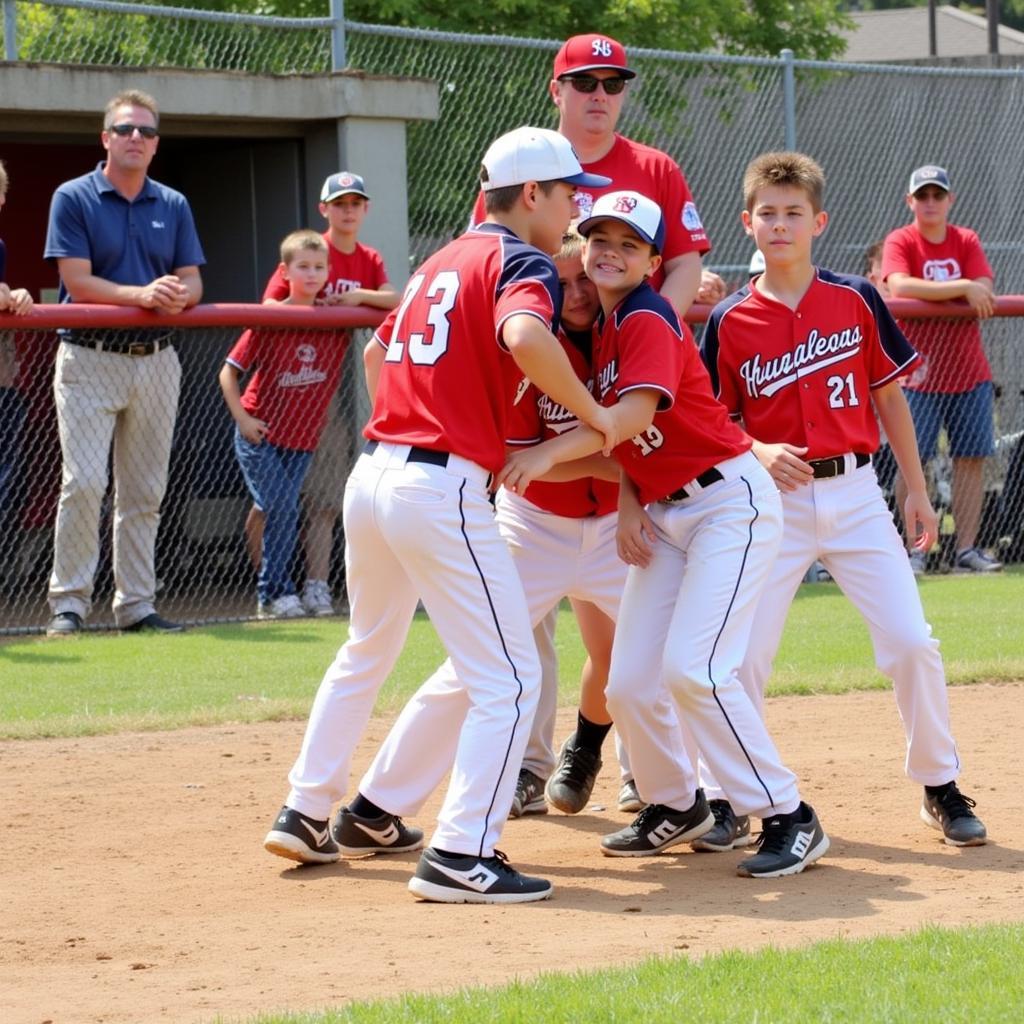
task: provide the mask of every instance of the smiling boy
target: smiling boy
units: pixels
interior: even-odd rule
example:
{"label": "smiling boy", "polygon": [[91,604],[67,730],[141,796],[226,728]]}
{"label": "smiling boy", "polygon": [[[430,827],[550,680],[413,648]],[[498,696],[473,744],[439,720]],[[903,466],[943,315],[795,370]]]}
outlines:
{"label": "smiling boy", "polygon": [[[781,534],[781,502],[769,476],[750,452],[751,441],[715,399],[690,333],[668,302],[647,283],[660,264],[665,228],[659,206],[639,193],[624,191],[601,196],[578,230],[587,237],[584,267],[598,289],[602,308],[594,357],[595,395],[615,414],[618,436],[628,438],[612,452],[621,465],[619,552],[630,567],[620,607],[606,695],[608,709],[626,745],[639,791],[648,804],[628,827],[601,839],[602,853],[611,856],[648,856],[699,837],[716,826],[671,705],[744,812],[765,818],[759,851],[736,866],[739,875],[771,878],[799,872],[826,853],[829,843],[812,808],[800,800],[796,778],[781,762],[765,726],[738,677],[760,591],[766,581]],[[500,475],[509,489],[519,490],[553,464],[585,455],[601,446],[598,434],[580,428],[513,457]]]}

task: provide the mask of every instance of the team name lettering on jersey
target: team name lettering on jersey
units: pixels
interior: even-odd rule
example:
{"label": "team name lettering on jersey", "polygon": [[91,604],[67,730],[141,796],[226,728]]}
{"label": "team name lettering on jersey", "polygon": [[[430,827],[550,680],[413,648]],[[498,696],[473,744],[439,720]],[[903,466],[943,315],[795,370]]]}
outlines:
{"label": "team name lettering on jersey", "polygon": [[600,369],[597,384],[599,401],[602,400],[614,384],[618,377],[618,361],[617,357],[613,357],[609,363]]}
{"label": "team name lettering on jersey", "polygon": [[763,359],[760,353],[745,361],[739,366],[739,374],[751,398],[771,396],[801,377],[855,356],[860,350],[862,335],[860,325],[854,325],[826,335],[813,328],[805,341],[798,343],[793,350],[767,360]]}
{"label": "team name lettering on jersey", "polygon": [[923,279],[938,281],[957,280],[961,278],[962,272],[958,261],[951,257],[944,259],[930,259],[925,261],[923,267]]}
{"label": "team name lettering on jersey", "polygon": [[537,404],[541,417],[548,428],[556,433],[564,432],[577,424],[577,416],[560,404],[555,402],[548,396],[542,393],[539,397]]}
{"label": "team name lettering on jersey", "polygon": [[278,386],[282,388],[290,388],[303,387],[321,383],[327,379],[326,372],[307,365],[302,367],[299,371],[294,373],[288,372],[281,373],[278,378]]}

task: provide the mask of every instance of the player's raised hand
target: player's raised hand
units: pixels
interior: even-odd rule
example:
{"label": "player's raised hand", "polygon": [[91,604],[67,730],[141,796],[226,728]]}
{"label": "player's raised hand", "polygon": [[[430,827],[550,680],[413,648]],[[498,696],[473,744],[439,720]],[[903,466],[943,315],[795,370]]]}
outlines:
{"label": "player's raised hand", "polygon": [[934,544],[938,535],[938,518],[925,491],[909,491],[904,504],[903,515],[908,538],[915,550],[928,552]]}
{"label": "player's raised hand", "polygon": [[808,448],[784,443],[767,444],[755,441],[752,449],[754,454],[771,475],[780,491],[792,492],[809,483],[813,478],[813,468],[802,458],[807,454]]}
{"label": "player's raised hand", "polygon": [[494,479],[493,486],[495,490],[500,486],[504,486],[509,491],[522,495],[532,481],[550,471],[554,463],[550,455],[550,450],[542,444],[518,451],[509,456],[504,466]]}
{"label": "player's raised hand", "polygon": [[706,269],[702,269],[700,285],[695,298],[696,303],[714,305],[726,296],[727,290],[724,279],[716,273]]}

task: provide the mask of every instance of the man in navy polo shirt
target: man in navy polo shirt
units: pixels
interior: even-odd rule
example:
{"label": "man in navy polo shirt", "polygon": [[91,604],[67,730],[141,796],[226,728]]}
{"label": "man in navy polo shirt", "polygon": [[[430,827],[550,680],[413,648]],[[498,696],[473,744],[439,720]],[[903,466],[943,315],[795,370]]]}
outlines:
{"label": "man in navy polo shirt", "polygon": [[[55,395],[63,460],[62,487],[55,528],[55,555],[48,597],[52,613],[47,636],[76,634],[90,610],[99,550],[99,515],[108,480],[108,456],[112,441],[116,504],[113,511],[115,593],[112,610],[122,630],[180,631],[181,627],[155,613],[155,546],[177,408],[181,372],[171,329],[154,328],[128,332],[73,330],[64,334],[56,358]],[[152,97],[133,89],[116,95],[106,106],[101,140],[108,157],[93,172],[62,184],[53,195],[44,256],[58,262],[61,301],[135,306],[174,315],[199,302],[203,289],[198,267],[205,262],[188,203],[181,194],[149,178],[146,173],[158,147],[158,108]]]}

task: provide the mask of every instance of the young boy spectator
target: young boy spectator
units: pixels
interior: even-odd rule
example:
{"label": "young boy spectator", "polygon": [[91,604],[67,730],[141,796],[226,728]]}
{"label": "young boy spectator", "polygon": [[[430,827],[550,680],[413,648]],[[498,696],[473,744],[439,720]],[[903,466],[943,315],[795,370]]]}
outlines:
{"label": "young boy spectator", "polygon": [[[31,311],[33,303],[29,292],[25,289],[12,289],[5,283],[6,265],[6,248],[2,238],[0,238],[0,312],[9,312],[18,315],[24,315]],[[0,160],[0,210],[5,206],[9,182],[7,173],[4,164]]]}
{"label": "young boy spectator", "polygon": [[[630,567],[619,611],[606,696],[608,708],[628,750],[639,793],[649,802],[628,828],[602,838],[602,853],[612,856],[647,856],[702,836],[716,824],[669,703],[674,700],[680,720],[699,741],[702,754],[746,813],[765,817],[759,852],[737,865],[739,875],[769,878],[798,873],[826,853],[829,843],[812,808],[801,801],[795,776],[782,764],[760,715],[738,678],[757,601],[769,574],[782,530],[780,497],[771,479],[750,451],[752,442],[716,400],[691,335],[670,304],[647,283],[659,265],[666,230],[659,206],[637,192],[621,191],[601,196],[578,228],[587,238],[585,267],[602,300],[594,358],[595,394],[614,411],[618,437],[629,438],[613,450],[621,466],[619,552]],[[498,478],[516,494],[556,464],[596,451],[601,438],[580,427],[513,456]]]}
{"label": "young boy spectator", "polygon": [[[329,579],[335,525],[341,512],[344,486],[351,465],[352,433],[351,399],[346,400],[347,383],[342,382],[331,399],[324,428],[302,487],[302,502],[305,514],[304,543],[306,578],[300,601],[307,614],[326,617],[335,613]],[[319,210],[329,225],[323,236],[328,246],[328,278],[317,300],[318,305],[363,305],[389,310],[397,305],[400,297],[389,282],[382,256],[375,250],[357,240],[371,204],[363,177],[342,170],[329,176],[322,185]],[[246,524],[250,549],[259,557],[263,528],[263,512],[254,505]],[[289,294],[288,284],[279,267],[268,281],[262,302],[282,302]]]}
{"label": "young boy spectator", "polygon": [[[264,514],[263,549],[258,582],[258,617],[263,618],[293,618],[305,614],[290,576],[290,564],[297,537],[299,492],[324,425],[329,401],[337,386],[348,338],[345,332],[326,331],[260,332],[246,331],[230,351],[218,378],[225,398],[236,424],[235,455],[253,499]],[[304,229],[290,234],[282,241],[280,272],[290,289],[286,304],[313,306],[328,276],[327,244],[319,234]],[[239,392],[239,378],[253,370],[244,394]]]}
{"label": "young boy spectator", "polygon": [[[758,605],[741,679],[760,707],[791,602],[808,565],[818,557],[863,615],[871,633],[878,669],[893,679],[897,703],[907,736],[907,775],[925,787],[921,817],[955,846],[984,843],[986,830],[955,783],[961,767],[950,728],[944,670],[902,544],[870,463],[879,441],[877,413],[909,490],[903,513],[909,536],[920,549],[933,542],[937,526],[916,447],[913,425],[898,378],[914,368],[919,358],[896,325],[877,291],[864,278],[835,274],[812,264],[812,240],[823,232],[828,218],[822,207],[824,178],[821,168],[803,153],[765,153],[749,164],[744,177],[743,226],[766,257],[765,273],[715,307],[701,346],[717,396],[755,438],[755,450],[782,493],[784,529],[779,554]],[[718,845],[705,849],[728,849],[743,825],[724,798],[715,809]]]}
{"label": "young boy spectator", "polygon": [[[419,898],[442,902],[512,903],[546,899],[552,892],[550,881],[521,875],[495,848],[509,811],[537,697],[540,671],[523,590],[488,499],[489,478],[501,468],[514,392],[524,375],[605,438],[604,448],[616,442],[611,416],[593,400],[550,330],[557,321],[559,291],[552,258],[572,217],[576,185],[603,185],[606,180],[584,173],[569,143],[556,132],[526,126],[501,136],[486,150],[480,174],[486,194],[487,220],[434,253],[413,275],[400,302],[367,347],[364,358],[374,411],[364,431],[369,440],[347,483],[344,513],[351,620],[348,638],[320,683],[299,756],[289,776],[291,790],[263,844],[271,853],[302,862],[330,862],[344,853],[360,856],[420,848],[424,833],[404,825],[398,815],[417,813],[426,796],[421,781],[451,767],[450,782],[430,847],[424,851],[408,888]],[[381,791],[361,793],[329,823],[332,805],[345,794],[352,755],[380,689],[400,652],[420,598],[458,670],[456,710],[443,718],[444,735],[419,727],[434,700],[449,704],[450,696],[422,686],[398,718],[395,756],[381,774]]]}
{"label": "young boy spectator", "polygon": [[[923,359],[906,384],[906,395],[915,426],[921,459],[926,463],[935,456],[939,431],[946,428],[952,460],[952,511],[958,540],[953,566],[955,572],[989,572],[1001,570],[1003,565],[977,546],[982,509],[984,460],[994,453],[993,388],[991,371],[983,349],[979,324],[974,320],[933,319],[900,324]],[[966,300],[980,320],[994,313],[993,274],[976,233],[948,222],[955,198],[946,169],[928,164],[912,172],[905,201],[913,214],[913,222],[890,233],[885,240],[881,273],[893,297],[935,301]],[[906,480],[897,480],[897,501],[901,506],[906,496]]]}

